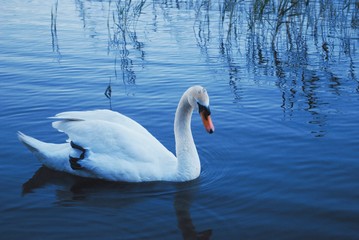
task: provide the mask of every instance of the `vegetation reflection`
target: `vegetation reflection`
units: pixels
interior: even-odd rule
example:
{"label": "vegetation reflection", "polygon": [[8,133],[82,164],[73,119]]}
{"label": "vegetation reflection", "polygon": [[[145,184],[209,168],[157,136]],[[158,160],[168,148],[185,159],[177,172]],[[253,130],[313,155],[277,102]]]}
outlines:
{"label": "vegetation reflection", "polygon": [[[323,135],[326,116],[323,104],[330,98],[341,95],[343,91],[348,91],[342,88],[344,80],[355,92],[359,93],[359,81],[356,74],[354,56],[358,41],[359,17],[359,5],[354,1],[336,1],[324,0],[320,1],[266,0],[244,1],[226,0],[217,4],[207,1],[201,1],[197,8],[195,28],[198,44],[204,54],[210,54],[212,48],[217,46],[209,46],[209,42],[218,36],[218,48],[224,64],[227,68],[229,83],[236,101],[241,100],[241,80],[245,75],[264,76],[274,76],[278,79],[275,83],[279,89],[284,116],[291,116],[294,109],[305,109],[311,114],[313,119],[308,123],[317,125],[320,129],[314,133],[318,137]],[[306,106],[299,106],[299,102],[305,102]],[[245,60],[241,57],[245,52]],[[208,55],[207,60],[214,57]],[[219,29],[218,33],[214,29]]]}
{"label": "vegetation reflection", "polygon": [[[201,0],[180,1],[176,0],[157,1],[133,0],[123,0],[103,2],[77,0],[76,4],[85,28],[100,19],[90,21],[89,10],[102,11],[106,17],[108,37],[108,54],[114,56],[114,79],[121,79],[126,88],[136,86],[136,64],[143,64],[146,57],[145,41],[152,41],[146,38],[146,31],[159,31],[157,27],[162,19],[170,23],[174,13],[185,12],[191,16],[184,24],[191,23],[193,28],[193,39],[209,65],[221,63],[228,76],[228,83],[232,91],[235,103],[242,99],[244,78],[253,79],[253,84],[263,84],[263,80],[257,77],[274,76],[277,81],[268,83],[264,79],[264,84],[274,84],[279,90],[278,98],[282,101],[281,107],[284,117],[291,117],[296,110],[305,110],[313,116],[310,122],[319,126],[319,132],[324,131],[327,107],[320,103],[328,102],[345,91],[359,92],[359,82],[356,69],[355,52],[358,47],[359,13],[359,4],[354,0],[318,0],[314,1],[304,0],[221,0],[217,1]],[[51,13],[52,19],[51,32],[53,40],[53,51],[60,53],[57,38],[56,24],[57,2]],[[111,79],[106,91],[106,97],[111,98]],[[148,23],[148,14],[154,15],[150,17],[152,22]],[[147,22],[140,19],[146,15]],[[150,23],[151,28],[143,27]],[[98,3],[90,6],[88,4],[93,2]]]}

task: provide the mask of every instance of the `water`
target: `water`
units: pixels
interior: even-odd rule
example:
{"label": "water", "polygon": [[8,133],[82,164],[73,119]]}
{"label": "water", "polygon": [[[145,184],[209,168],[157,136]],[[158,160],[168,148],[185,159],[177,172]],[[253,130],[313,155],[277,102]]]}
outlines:
{"label": "water", "polygon": [[[0,1],[0,100],[1,104],[0,129],[2,140],[0,152],[1,236],[5,239],[197,239],[326,239],[359,239],[359,154],[358,150],[359,84],[358,74],[359,22],[358,4],[353,1],[318,1],[295,4],[291,1],[269,1],[268,6],[259,1],[219,2],[195,1],[178,2],[166,1]],[[45,141],[62,142],[66,137],[51,128],[51,122],[47,117],[69,110],[112,109],[127,115],[141,123],[169,149],[174,152],[173,119],[178,100],[185,89],[193,84],[201,84],[207,88],[211,98],[212,117],[217,131],[211,135],[206,134],[196,113],[193,117],[192,129],[201,160],[202,172],[199,179],[185,184],[167,183],[128,184],[103,182],[79,178],[45,169],[18,141],[15,133],[19,130]]]}

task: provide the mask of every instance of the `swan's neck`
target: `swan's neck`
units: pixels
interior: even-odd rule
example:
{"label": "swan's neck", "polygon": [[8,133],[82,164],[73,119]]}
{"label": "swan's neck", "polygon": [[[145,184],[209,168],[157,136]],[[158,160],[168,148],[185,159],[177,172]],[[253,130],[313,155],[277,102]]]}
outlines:
{"label": "swan's neck", "polygon": [[193,108],[188,102],[188,98],[185,93],[181,99],[178,105],[176,112],[174,126],[174,130],[176,145],[176,153],[178,164],[177,170],[178,176],[182,181],[186,181],[194,179],[198,177],[200,173],[200,163],[199,158],[195,144],[192,136],[191,127],[191,119]]}

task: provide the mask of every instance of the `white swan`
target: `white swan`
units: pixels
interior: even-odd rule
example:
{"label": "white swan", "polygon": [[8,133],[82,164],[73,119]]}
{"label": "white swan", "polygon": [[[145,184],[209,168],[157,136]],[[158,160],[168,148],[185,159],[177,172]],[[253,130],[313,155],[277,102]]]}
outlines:
{"label": "white swan", "polygon": [[193,110],[198,109],[207,132],[211,133],[215,130],[210,117],[209,99],[206,89],[200,86],[192,86],[184,93],[178,105],[175,116],[174,128],[177,158],[140,124],[122,114],[108,110],[65,112],[57,114],[53,119],[57,120],[51,126],[67,134],[69,139],[66,143],[60,144],[46,143],[28,136],[20,132],[18,134],[19,140],[46,166],[52,169],[85,177],[98,178],[113,181],[140,182],[151,181],[169,181],[180,182],[192,180],[198,177],[200,173],[200,162],[196,147],[192,136],[190,123]]}

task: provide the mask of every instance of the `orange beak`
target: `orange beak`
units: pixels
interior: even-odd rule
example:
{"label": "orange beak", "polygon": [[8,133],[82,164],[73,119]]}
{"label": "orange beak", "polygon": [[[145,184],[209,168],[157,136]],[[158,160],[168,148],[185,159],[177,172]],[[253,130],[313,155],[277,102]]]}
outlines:
{"label": "orange beak", "polygon": [[202,119],[203,124],[207,132],[211,134],[214,132],[214,128],[215,129],[210,116],[210,112],[208,110],[204,109],[205,110],[200,111],[200,115]]}

